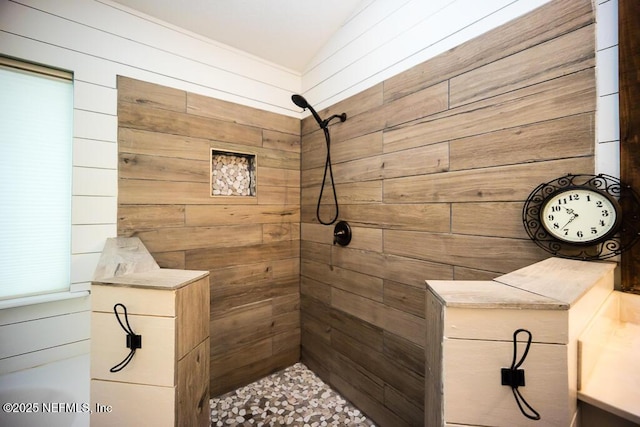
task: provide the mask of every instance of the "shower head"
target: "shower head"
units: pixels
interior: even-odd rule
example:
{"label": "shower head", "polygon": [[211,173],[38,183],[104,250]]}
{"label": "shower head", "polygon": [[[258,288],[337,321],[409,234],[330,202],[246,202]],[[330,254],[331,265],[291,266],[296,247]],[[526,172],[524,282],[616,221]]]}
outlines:
{"label": "shower head", "polygon": [[[335,114],[324,120],[323,121],[313,107],[308,103],[304,97],[298,94],[293,94],[291,97],[293,103],[303,109],[309,109],[315,119],[324,133],[326,144],[326,156],[325,168],[316,211],[316,216],[319,222],[324,225],[329,225],[334,223],[338,217],[338,201],[336,193],[335,186],[330,158],[330,133],[328,125],[334,119],[338,118],[342,122],[346,121],[347,117],[346,113],[339,114]],[[323,192],[327,175],[327,169],[329,173],[333,190],[336,211],[335,216],[330,222],[323,221],[320,217],[320,209]],[[342,245],[349,244],[347,243],[341,243],[337,240],[335,241]]]}
{"label": "shower head", "polygon": [[329,119],[322,120],[318,114],[312,106],[308,103],[304,97],[298,94],[294,94],[291,98],[294,104],[301,108],[305,109],[309,109],[315,119],[319,125],[321,129],[327,129],[329,122],[335,118],[338,118],[342,122],[346,121],[347,117],[345,112],[339,115],[335,114],[328,118]]}
{"label": "shower head", "polygon": [[291,98],[294,104],[301,108],[305,109],[309,109],[315,119],[318,123],[321,128],[324,129],[328,123],[324,121],[320,118],[318,114],[312,106],[308,103],[304,97],[298,94],[294,94]]}
{"label": "shower head", "polygon": [[310,105],[303,96],[302,96],[298,94],[295,94],[291,96],[291,98],[294,104],[301,108],[305,109],[310,107]]}

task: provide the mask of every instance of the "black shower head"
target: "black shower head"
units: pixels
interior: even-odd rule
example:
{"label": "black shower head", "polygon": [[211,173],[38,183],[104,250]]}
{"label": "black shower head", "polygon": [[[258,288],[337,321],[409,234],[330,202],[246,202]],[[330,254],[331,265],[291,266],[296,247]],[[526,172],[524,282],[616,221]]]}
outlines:
{"label": "black shower head", "polygon": [[301,108],[305,109],[310,107],[310,105],[303,96],[302,96],[298,94],[294,94],[291,98],[295,105],[296,105]]}
{"label": "black shower head", "polygon": [[312,106],[308,103],[304,97],[298,94],[294,94],[291,98],[295,105],[301,108],[305,109],[309,109],[315,119],[318,123],[323,130],[328,124],[320,118],[318,114]]}
{"label": "black shower head", "polygon": [[339,115],[335,114],[328,118],[329,119],[322,120],[318,114],[312,106],[308,103],[304,97],[298,94],[294,94],[291,98],[295,105],[301,108],[305,109],[309,109],[315,119],[319,125],[321,129],[327,129],[329,122],[335,118],[338,118],[342,122],[346,121],[347,115],[343,113]]}

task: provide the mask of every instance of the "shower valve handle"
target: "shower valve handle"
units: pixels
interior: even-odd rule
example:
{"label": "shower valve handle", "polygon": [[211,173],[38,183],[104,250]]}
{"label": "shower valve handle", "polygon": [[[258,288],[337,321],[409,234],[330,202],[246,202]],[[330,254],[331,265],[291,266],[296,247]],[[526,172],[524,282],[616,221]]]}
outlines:
{"label": "shower valve handle", "polygon": [[345,221],[339,221],[334,228],[334,246],[336,243],[342,246],[346,246],[350,243],[352,235],[350,225]]}

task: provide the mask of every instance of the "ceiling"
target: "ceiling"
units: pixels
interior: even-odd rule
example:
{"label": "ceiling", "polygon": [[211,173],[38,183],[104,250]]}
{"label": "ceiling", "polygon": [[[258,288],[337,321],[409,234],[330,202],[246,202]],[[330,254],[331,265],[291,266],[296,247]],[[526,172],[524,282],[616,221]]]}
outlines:
{"label": "ceiling", "polygon": [[341,26],[369,4],[370,0],[182,0],[113,0],[118,3],[160,20],[233,47],[297,72],[301,73],[322,47]]}

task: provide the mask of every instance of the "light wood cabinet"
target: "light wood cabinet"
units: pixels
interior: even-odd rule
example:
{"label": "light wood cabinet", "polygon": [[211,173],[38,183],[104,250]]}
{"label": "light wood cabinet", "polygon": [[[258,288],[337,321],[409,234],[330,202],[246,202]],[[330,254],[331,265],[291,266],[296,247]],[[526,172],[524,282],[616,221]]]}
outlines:
{"label": "light wood cabinet", "polygon": [[[202,271],[176,270],[159,268],[95,281],[92,285],[91,368],[91,426],[153,425],[208,426],[210,421],[209,406],[209,303],[209,273]],[[137,350],[128,365],[118,372],[110,372],[111,368],[121,362],[131,351],[126,345],[127,334],[120,325],[114,313],[116,303],[126,306],[128,322],[132,330],[142,337],[142,347]],[[119,308],[120,320],[126,325],[123,310]]]}
{"label": "light wood cabinet", "polygon": [[[427,325],[426,358],[425,426],[458,425],[485,426],[573,426],[577,424],[578,336],[613,289],[614,263],[598,263],[552,258],[489,281],[427,281],[426,317]],[[526,358],[519,369],[524,369],[525,385],[518,388],[526,400],[540,415],[540,420],[529,419],[521,413],[510,386],[502,385],[501,368],[510,368],[514,357],[513,332],[523,328],[531,333],[532,341]],[[519,333],[516,360],[522,358],[526,345],[526,334]]]}

